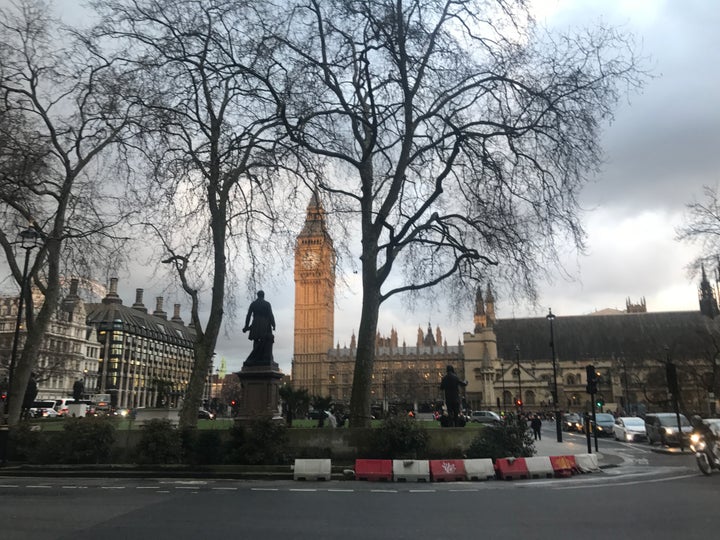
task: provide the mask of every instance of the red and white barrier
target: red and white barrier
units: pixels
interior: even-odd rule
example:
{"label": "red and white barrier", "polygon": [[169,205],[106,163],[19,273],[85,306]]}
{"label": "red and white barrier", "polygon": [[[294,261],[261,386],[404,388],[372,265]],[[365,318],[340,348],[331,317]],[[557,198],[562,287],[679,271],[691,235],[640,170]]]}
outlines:
{"label": "red and white barrier", "polygon": [[569,455],[565,456],[551,456],[550,459],[553,469],[555,477],[569,477],[579,472],[574,455]]}
{"label": "red and white barrier", "polygon": [[506,480],[525,479],[529,479],[529,472],[527,467],[525,458],[500,458],[495,461],[495,468],[498,479]]}
{"label": "red and white barrier", "polygon": [[464,460],[430,460],[430,477],[433,482],[450,481],[462,481],[466,479],[466,472]]}
{"label": "red and white barrier", "polygon": [[537,456],[535,457],[529,457],[525,458],[525,463],[528,471],[529,477],[534,479],[543,478],[554,478],[554,470],[550,458],[546,456]]}
{"label": "red and white barrier", "polygon": [[367,459],[357,459],[355,463],[355,476],[356,480],[378,481],[392,481],[393,475],[393,466],[391,460]]}
{"label": "red and white barrier", "polygon": [[393,478],[395,482],[401,482],[405,481],[416,482],[430,482],[430,477],[429,462],[426,460],[393,460],[392,464]]}

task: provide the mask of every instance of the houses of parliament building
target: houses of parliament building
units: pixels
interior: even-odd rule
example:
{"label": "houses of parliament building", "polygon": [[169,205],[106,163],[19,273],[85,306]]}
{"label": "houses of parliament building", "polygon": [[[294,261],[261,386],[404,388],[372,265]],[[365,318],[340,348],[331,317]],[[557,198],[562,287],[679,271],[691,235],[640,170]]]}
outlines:
{"label": "houses of parliament building", "polygon": [[[585,366],[592,364],[600,375],[599,400],[604,410],[638,413],[669,409],[665,364],[671,360],[677,365],[683,411],[714,413],[720,377],[720,330],[716,292],[703,270],[698,311],[648,312],[644,298],[634,304],[628,297],[625,310],[606,309],[587,315],[497,319],[494,296],[490,287],[475,292],[475,309],[460,342],[451,345],[444,339],[440,327],[418,328],[416,342],[410,345],[400,339],[395,328],[386,336],[377,334],[372,392],[374,409],[386,411],[394,407],[429,410],[441,402],[440,381],[447,365],[453,365],[461,378],[469,380],[465,392],[466,407],[473,409],[511,410],[521,406],[524,411],[553,411],[553,390],[557,383],[558,409],[578,411],[589,407]],[[349,403],[353,378],[356,346],[354,334],[345,348],[334,342],[335,253],[322,205],[315,194],[308,205],[305,223],[297,238],[294,269],[295,289],[295,318],[292,378],[294,387],[307,389],[310,395],[331,396],[336,403]]]}

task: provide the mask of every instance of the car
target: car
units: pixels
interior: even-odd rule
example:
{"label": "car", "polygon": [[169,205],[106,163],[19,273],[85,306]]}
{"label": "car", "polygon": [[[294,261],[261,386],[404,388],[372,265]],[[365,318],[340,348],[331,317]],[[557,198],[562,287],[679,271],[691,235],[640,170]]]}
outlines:
{"label": "car", "polygon": [[55,409],[60,416],[64,416],[68,413],[68,409],[67,404],[75,401],[72,399],[68,399],[64,398],[55,400]]}
{"label": "car", "polygon": [[579,414],[573,413],[568,413],[563,415],[561,426],[564,431],[582,431],[582,418]]}
{"label": "car", "polygon": [[648,413],[645,417],[645,424],[648,443],[652,445],[656,442],[666,446],[675,445],[680,445],[681,441],[684,445],[689,445],[689,438],[693,430],[692,426],[684,414],[680,414],[680,427],[682,431],[682,440],[678,431],[678,415],[675,413],[667,412],[665,413]]}
{"label": "car", "polygon": [[612,436],[615,423],[615,419],[613,415],[608,413],[596,413],[595,416],[596,428],[598,436],[605,436],[609,437]]}
{"label": "car", "polygon": [[204,409],[199,409],[198,414],[198,419],[202,419],[213,420],[215,419],[215,414],[211,412]]}
{"label": "car", "polygon": [[645,422],[641,417],[618,417],[613,427],[613,433],[615,440],[631,442],[647,439]]}
{"label": "car", "polygon": [[470,416],[471,422],[480,423],[498,424],[502,424],[503,422],[502,418],[496,413],[492,411],[481,410],[479,411],[472,411]]}
{"label": "car", "polygon": [[53,417],[57,416],[57,412],[55,409],[55,400],[38,400],[33,402],[28,412],[29,412],[30,417],[34,417],[38,418],[43,417]]}

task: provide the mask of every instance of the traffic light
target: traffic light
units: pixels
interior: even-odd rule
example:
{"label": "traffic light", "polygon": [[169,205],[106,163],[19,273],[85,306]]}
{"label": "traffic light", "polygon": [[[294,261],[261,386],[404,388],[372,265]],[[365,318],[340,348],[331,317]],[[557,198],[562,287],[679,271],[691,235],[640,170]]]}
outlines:
{"label": "traffic light", "polygon": [[517,407],[521,407],[522,405],[522,400],[518,398],[515,399],[515,404]]}
{"label": "traffic light", "polygon": [[586,368],[587,382],[586,389],[587,393],[592,394],[596,394],[598,389],[598,374],[593,365],[587,365]]}
{"label": "traffic light", "polygon": [[600,408],[604,406],[604,399],[601,395],[600,397],[597,397],[595,401],[596,403],[597,408]]}
{"label": "traffic light", "polygon": [[234,398],[230,403],[231,407],[235,407],[237,404],[237,402]]}

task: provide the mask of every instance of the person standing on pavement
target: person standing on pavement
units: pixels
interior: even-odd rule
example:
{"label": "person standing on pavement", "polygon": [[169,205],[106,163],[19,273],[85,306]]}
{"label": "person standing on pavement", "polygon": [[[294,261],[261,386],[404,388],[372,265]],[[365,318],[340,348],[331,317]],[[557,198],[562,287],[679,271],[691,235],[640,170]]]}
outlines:
{"label": "person standing on pavement", "polygon": [[441,381],[440,389],[444,391],[446,405],[449,417],[450,426],[455,427],[460,427],[460,419],[459,421],[461,403],[460,396],[460,386],[465,387],[469,383],[466,381],[461,381],[455,372],[453,366],[448,365],[446,369],[446,374]]}
{"label": "person standing on pavement", "polygon": [[541,432],[542,422],[539,416],[536,413],[531,420],[530,425],[534,436],[534,440],[541,440]]}

